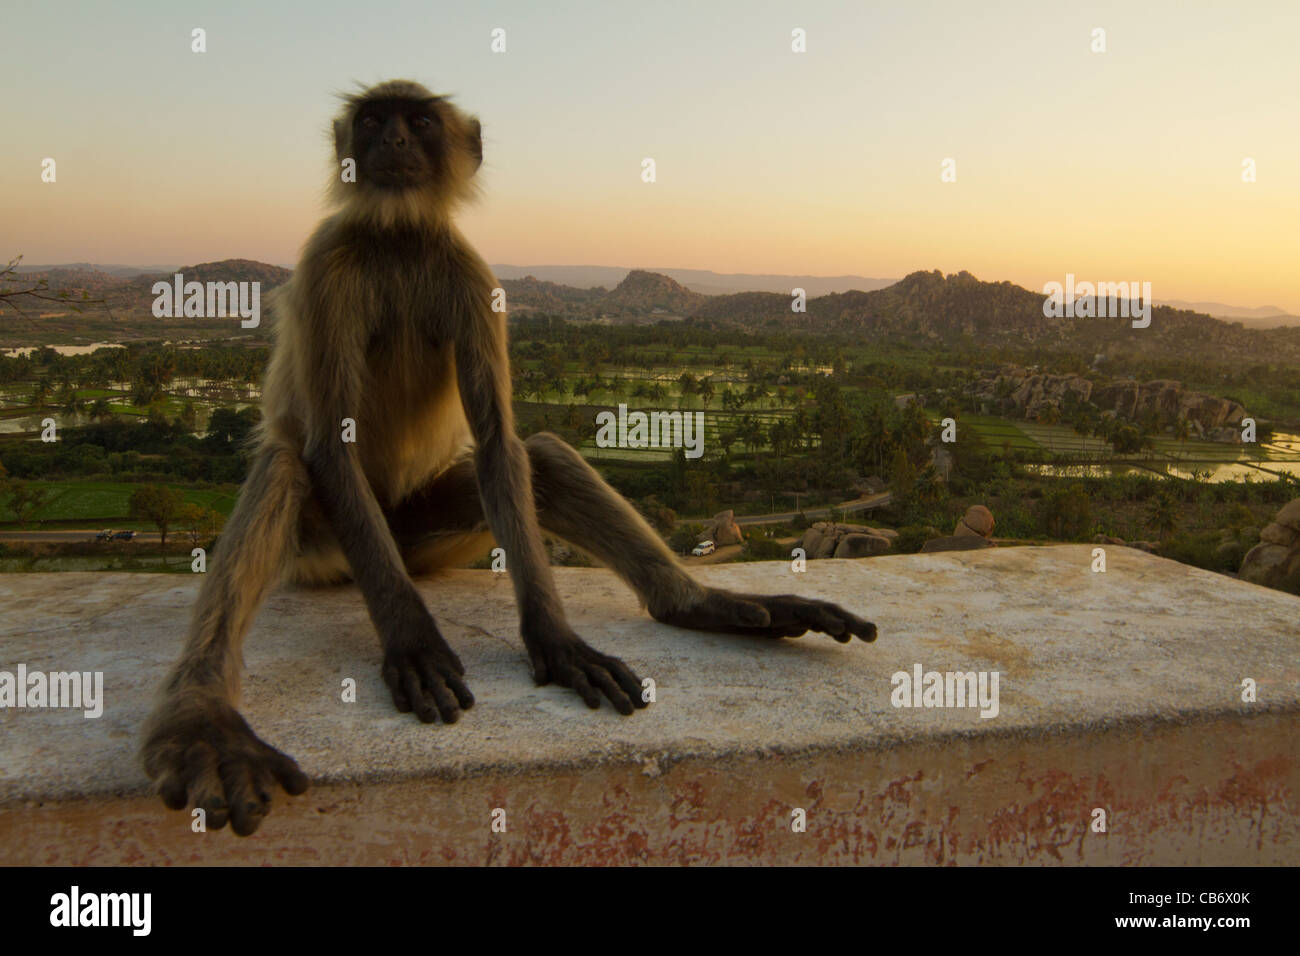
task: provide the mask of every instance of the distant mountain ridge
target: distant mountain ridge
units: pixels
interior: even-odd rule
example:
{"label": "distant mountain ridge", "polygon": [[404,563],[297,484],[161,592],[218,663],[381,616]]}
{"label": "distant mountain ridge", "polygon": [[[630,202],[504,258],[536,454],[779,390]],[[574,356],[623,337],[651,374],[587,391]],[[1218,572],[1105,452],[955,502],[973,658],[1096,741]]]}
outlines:
{"label": "distant mountain ridge", "polygon": [[1198,312],[1228,321],[1237,321],[1250,328],[1270,328],[1300,325],[1300,316],[1289,314],[1278,307],[1272,305],[1253,308],[1229,305],[1215,302],[1189,302],[1178,300],[1168,300],[1158,303],[1174,308]]}
{"label": "distant mountain ridge", "polygon": [[103,298],[114,312],[151,314],[154,297],[152,286],[159,281],[172,281],[176,273],[181,273],[186,281],[260,282],[263,295],[287,281],[292,274],[291,270],[253,260],[230,259],[216,262],[201,263],[153,272],[132,272],[127,275],[128,267],[119,267],[119,273],[110,273],[95,267],[84,267],[79,264],[57,267],[46,270],[20,270],[24,279],[43,278],[48,279],[50,292],[67,291],[71,293],[89,292],[94,298]]}
{"label": "distant mountain ridge", "polygon": [[[507,308],[518,317],[540,312],[580,319],[634,322],[689,319],[745,328],[774,328],[792,332],[840,332],[874,339],[968,349],[1027,346],[1074,352],[1104,364],[1107,356],[1191,357],[1300,364],[1300,327],[1263,329],[1246,327],[1238,318],[1226,321],[1193,311],[1155,305],[1149,329],[1134,329],[1127,318],[1051,318],[1043,316],[1043,293],[1006,282],[984,282],[967,272],[917,271],[883,288],[808,295],[805,312],[792,312],[790,289],[705,295],[664,274],[636,268],[625,273],[611,289],[600,286],[581,288],[532,276],[499,279],[507,293]],[[93,270],[55,269],[46,274],[53,291],[87,289],[117,310],[151,318],[152,284],[179,271],[192,281],[261,281],[263,295],[289,279],[291,270],[251,260],[233,259],[125,278]]]}
{"label": "distant mountain ridge", "polygon": [[729,274],[703,270],[664,268],[633,270],[623,267],[591,266],[519,266],[497,263],[491,267],[500,280],[521,279],[530,275],[540,280],[582,288],[600,287],[612,288],[624,279],[630,271],[644,271],[667,276],[691,291],[707,295],[718,295],[757,291],[790,293],[793,288],[803,288],[808,296],[814,296],[857,289],[867,291],[886,287],[897,282],[897,278],[872,278],[854,275],[825,276],[770,274]]}

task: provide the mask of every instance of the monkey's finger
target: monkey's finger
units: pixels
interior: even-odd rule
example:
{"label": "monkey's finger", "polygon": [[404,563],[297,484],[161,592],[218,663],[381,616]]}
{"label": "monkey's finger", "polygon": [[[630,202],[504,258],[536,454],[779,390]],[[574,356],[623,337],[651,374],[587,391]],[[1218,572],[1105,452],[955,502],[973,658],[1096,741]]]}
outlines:
{"label": "monkey's finger", "polygon": [[838,605],[830,602],[815,601],[810,603],[820,608],[822,612],[834,618],[842,628],[843,631],[823,630],[842,642],[848,642],[855,636],[867,643],[875,640],[877,636],[877,630],[874,624],[851,613]]}
{"label": "monkey's finger", "polygon": [[585,674],[575,666],[570,671],[568,685],[581,696],[589,708],[598,709],[600,705],[600,695],[590,684]]}
{"label": "monkey's finger", "polygon": [[420,666],[427,693],[432,696],[439,715],[444,723],[450,724],[456,722],[460,716],[460,712],[457,701],[445,683],[445,679],[436,669],[431,660],[421,657]]}
{"label": "monkey's finger", "polygon": [[292,796],[302,795],[309,787],[309,779],[300,769],[293,759],[268,745],[264,745],[265,749],[263,753],[264,765],[286,793]]}
{"label": "monkey's finger", "polygon": [[392,695],[396,709],[402,713],[408,713],[413,708],[403,687],[400,668],[394,663],[386,663],[383,668],[382,676]]}
{"label": "monkey's finger", "polygon": [[444,679],[446,684],[454,693],[459,704],[462,709],[468,709],[472,707],[475,701],[474,696],[460,677],[455,675],[444,675]]}
{"label": "monkey's finger", "polygon": [[249,836],[256,830],[270,809],[257,796],[252,766],[243,759],[222,762],[220,774],[230,810],[230,824],[235,833],[241,836]]}
{"label": "monkey's finger", "polygon": [[420,721],[426,723],[433,723],[437,716],[437,711],[427,698],[422,687],[419,673],[413,668],[408,668],[403,675],[403,685],[406,696]]}
{"label": "monkey's finger", "polygon": [[544,654],[542,653],[541,649],[530,649],[529,651],[535,685],[540,686],[550,683],[551,677]]}
{"label": "monkey's finger", "polygon": [[603,664],[632,702],[634,707],[641,708],[647,707],[649,703],[642,698],[642,681],[630,668],[619,659],[610,657],[606,659]]}
{"label": "monkey's finger", "polygon": [[847,622],[848,632],[865,642],[873,642],[877,639],[878,633],[876,624],[857,617],[847,612],[843,612]]}
{"label": "monkey's finger", "polygon": [[205,825],[212,829],[222,829],[228,820],[229,809],[219,771],[219,762],[217,754],[213,748],[204,742],[197,742],[186,752],[186,773],[189,780],[189,793],[195,807],[203,809],[205,816]]}
{"label": "monkey's finger", "polygon": [[275,785],[274,776],[265,761],[257,761],[252,767],[253,791],[260,803],[264,805],[266,812],[270,812]]}
{"label": "monkey's finger", "polygon": [[185,782],[180,775],[172,771],[163,771],[156,788],[164,803],[170,810],[184,810],[188,803],[188,796]]}
{"label": "monkey's finger", "polygon": [[634,708],[628,696],[606,669],[599,664],[589,667],[588,674],[590,678],[620,714],[627,715],[632,714]]}
{"label": "monkey's finger", "polygon": [[850,638],[844,620],[832,611],[834,605],[825,605],[818,602],[799,600],[792,606],[796,617],[812,629],[832,636],[842,643],[846,643]]}

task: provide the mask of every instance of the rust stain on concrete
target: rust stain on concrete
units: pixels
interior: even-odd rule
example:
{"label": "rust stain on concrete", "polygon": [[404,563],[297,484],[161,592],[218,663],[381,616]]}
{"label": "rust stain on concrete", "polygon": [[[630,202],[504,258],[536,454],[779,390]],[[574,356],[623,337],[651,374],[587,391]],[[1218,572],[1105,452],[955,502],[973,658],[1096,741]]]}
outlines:
{"label": "rust stain on concrete", "polygon": [[[0,810],[0,863],[26,865],[190,864],[569,865],[795,863],[927,865],[1140,864],[1294,865],[1299,844],[1296,812],[1300,767],[1294,754],[1294,718],[1273,715],[1186,727],[1130,728],[1036,739],[959,738],[872,751],[756,756],[715,761],[683,760],[648,778],[638,762],[559,773],[472,777],[458,782],[411,779],[370,785],[326,785],[298,799],[281,798],[266,825],[252,838],[236,839],[227,831],[193,834],[185,813],[161,813],[154,798],[83,799]],[[807,811],[807,832],[792,832],[791,811],[797,806]],[[507,832],[491,832],[492,809],[506,809]],[[1106,810],[1107,833],[1091,832],[1092,810]]]}

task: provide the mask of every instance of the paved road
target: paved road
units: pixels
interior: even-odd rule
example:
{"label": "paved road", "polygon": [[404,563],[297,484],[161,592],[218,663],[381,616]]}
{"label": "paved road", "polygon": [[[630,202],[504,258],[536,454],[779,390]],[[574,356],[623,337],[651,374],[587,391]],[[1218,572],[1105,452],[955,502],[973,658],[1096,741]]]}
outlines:
{"label": "paved road", "polygon": [[[30,530],[4,531],[0,533],[0,541],[29,542],[58,542],[63,543],[93,541],[100,528],[89,530],[54,530],[50,531]],[[133,542],[126,543],[152,542],[156,543],[160,541],[160,535],[156,532],[137,532]],[[179,538],[179,533],[173,530],[169,535],[169,540]]]}
{"label": "paved road", "polygon": [[[834,507],[806,510],[802,513],[810,520],[829,517],[833,509],[848,515],[863,512],[886,506],[892,501],[890,492],[882,492],[873,495],[846,502]],[[799,511],[763,515],[737,516],[736,523],[742,526],[786,523],[798,518]]]}
{"label": "paved road", "polygon": [[[27,542],[67,542],[93,541],[100,528],[78,530],[22,530],[0,531],[0,541]],[[869,511],[888,505],[891,500],[890,492],[883,492],[874,495],[843,503],[833,509],[828,507],[803,511],[807,519],[814,520],[829,517],[832,510],[837,510],[846,515]],[[786,523],[798,517],[799,511],[761,515],[739,516],[735,520],[739,526],[753,526]],[[160,535],[156,532],[137,532],[133,541],[128,543],[160,543]],[[184,536],[179,531],[173,531],[168,534],[172,540],[179,540]]]}

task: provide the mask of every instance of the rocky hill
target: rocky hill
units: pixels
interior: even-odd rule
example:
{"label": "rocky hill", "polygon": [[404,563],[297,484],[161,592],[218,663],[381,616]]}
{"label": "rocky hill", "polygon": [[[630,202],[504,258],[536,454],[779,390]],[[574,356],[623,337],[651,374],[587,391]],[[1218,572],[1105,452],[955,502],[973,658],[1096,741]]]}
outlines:
{"label": "rocky hill", "polygon": [[1178,381],[1158,380],[1142,382],[1070,375],[1043,374],[1030,369],[1009,366],[982,378],[971,386],[969,391],[992,411],[1025,418],[1036,418],[1048,404],[1061,408],[1071,404],[1090,404],[1103,413],[1108,412],[1129,420],[1139,420],[1152,411],[1168,422],[1186,417],[1196,436],[1223,441],[1240,442],[1239,426],[1247,411],[1240,403],[1184,388]]}
{"label": "rocky hill", "polygon": [[[1003,346],[1072,352],[1092,359],[1112,357],[1161,359],[1197,359],[1256,364],[1262,361],[1300,364],[1300,328],[1254,329],[1193,311],[1155,306],[1149,328],[1134,329],[1129,318],[1050,318],[1043,315],[1044,294],[1007,282],[983,282],[969,273],[915,272],[883,289],[826,294],[807,299],[807,312],[792,313],[790,294],[772,292],[748,292],[710,296],[690,290],[669,276],[640,269],[629,272],[613,289],[577,287],[530,277],[502,280],[510,311],[517,315],[540,312],[581,319],[609,318],[615,321],[652,321],[687,317],[724,326],[846,333],[874,340],[972,349]],[[144,274],[129,278],[77,267],[27,275],[49,277],[52,290],[107,298],[116,315],[149,316],[153,283],[173,273]],[[261,281],[263,295],[288,279],[290,270],[241,258],[181,267],[188,280]]]}
{"label": "rocky hill", "polygon": [[689,290],[668,276],[643,270],[632,270],[612,291],[601,287],[579,288],[541,280],[529,275],[522,279],[501,279],[510,309],[513,313],[547,312],[575,318],[595,318],[603,316],[618,319],[655,318],[683,318],[700,308],[710,297]]}
{"label": "rocky hill", "polygon": [[712,297],[692,313],[694,317],[739,326],[858,332],[870,337],[947,346],[1032,346],[1066,350],[1090,356],[1206,357],[1256,363],[1263,358],[1300,364],[1300,328],[1248,329],[1238,322],[1225,322],[1203,314],[1161,306],[1152,308],[1150,327],[1135,330],[1128,318],[1050,318],[1043,315],[1044,294],[1007,282],[984,282],[965,271],[950,276],[935,271],[912,273],[887,289],[834,294],[808,299],[806,313],[793,313],[790,296],[776,293],[750,293]]}
{"label": "rocky hill", "polygon": [[264,298],[268,292],[287,281],[292,272],[284,268],[248,259],[229,259],[220,261],[184,266],[170,272],[138,275],[131,277],[115,275],[92,268],[64,268],[23,273],[22,280],[46,278],[52,293],[67,291],[76,299],[83,290],[95,298],[103,298],[114,313],[126,315],[150,315],[154,299],[153,286],[158,281],[172,281],[178,271],[186,281],[261,282],[261,294]]}
{"label": "rocky hill", "polygon": [[506,291],[508,311],[512,314],[526,314],[530,312],[541,312],[586,318],[594,317],[597,311],[595,303],[608,293],[605,287],[581,288],[538,279],[530,274],[520,279],[500,279],[501,285]]}
{"label": "rocky hill", "polygon": [[633,269],[621,283],[599,300],[599,305],[608,312],[651,315],[658,313],[681,316],[690,315],[705,303],[709,297],[690,291],[666,275]]}

